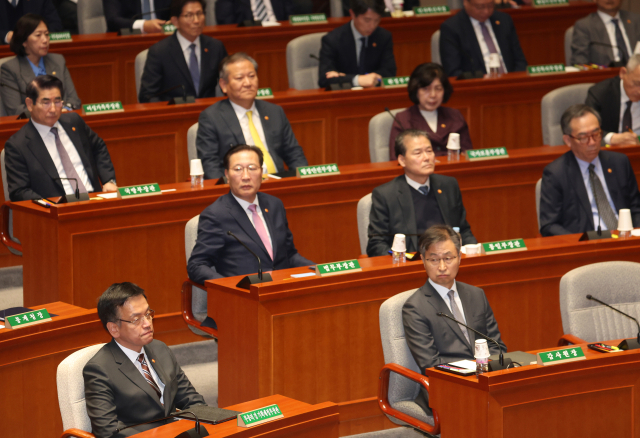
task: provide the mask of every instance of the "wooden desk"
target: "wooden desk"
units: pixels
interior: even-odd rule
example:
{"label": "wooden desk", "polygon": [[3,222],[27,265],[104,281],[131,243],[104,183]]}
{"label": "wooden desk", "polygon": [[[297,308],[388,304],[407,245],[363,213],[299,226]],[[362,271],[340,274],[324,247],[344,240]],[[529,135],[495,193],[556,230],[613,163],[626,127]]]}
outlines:
{"label": "wooden desk", "polygon": [[[119,37],[114,33],[87,35],[73,35],[73,42],[52,44],[51,52],[64,55],[79,96],[84,103],[94,103],[119,100],[127,104],[136,102],[134,63],[136,55],[166,36],[159,35],[142,35]],[[261,85],[271,87],[275,92],[289,89],[286,68],[286,44],[293,39],[309,33],[329,31],[348,22],[348,18],[329,18],[327,24],[293,26],[284,21],[280,27],[239,28],[234,25],[209,26],[204,33],[222,41],[230,54],[240,51],[246,52],[257,60],[260,66]],[[524,7],[518,10],[505,10],[512,16],[524,52],[530,65],[554,63],[564,63],[564,32],[579,19],[596,10],[594,3],[576,2],[561,8],[540,8]],[[399,18],[383,18],[381,26],[393,33],[394,51],[399,75],[409,75],[418,63],[431,61],[430,41],[432,35],[449,16]],[[13,56],[6,44],[0,48],[0,57]]]}
{"label": "wooden desk", "polygon": [[[245,438],[258,437],[315,438],[338,438],[339,415],[337,407],[334,403],[328,402],[312,405],[279,395],[274,395],[255,400],[226,407],[225,408],[241,412],[246,412],[274,404],[278,405],[283,414],[284,418],[249,428],[238,427],[235,420],[216,425],[212,425],[201,423],[201,427],[205,427],[211,438],[234,437],[240,437]],[[173,438],[182,432],[193,428],[195,423],[188,420],[173,423],[135,435],[140,438]]]}
{"label": "wooden desk", "polygon": [[[5,396],[0,399],[0,409],[3,413],[2,429],[4,436],[16,438],[50,438],[59,436],[62,432],[62,425],[57,394],[56,373],[58,364],[72,353],[82,348],[99,343],[109,342],[111,338],[103,328],[95,309],[89,310],[61,302],[33,305],[33,309],[45,307],[50,313],[59,315],[50,322],[13,330],[7,329],[0,329],[0,379]],[[154,320],[154,337],[170,345],[203,340],[200,336],[193,335],[185,326],[179,312],[175,315],[159,315]],[[153,304],[154,300],[152,290],[147,295]]]}
{"label": "wooden desk", "polygon": [[[290,274],[310,271],[302,268],[272,272],[274,282],[251,286],[249,292],[235,287],[240,277],[206,281],[208,295],[208,314],[217,321],[219,337],[219,403],[226,405],[278,393],[312,404],[329,400],[338,403],[341,415],[340,436],[392,427],[378,407],[376,398],[379,372],[384,363],[379,332],[378,314],[381,303],[397,293],[422,286],[426,280],[424,268],[420,261],[393,266],[389,256],[359,260],[364,271],[322,278],[292,279]],[[613,260],[640,261],[640,238],[578,242],[579,234],[546,238],[524,239],[529,250],[514,253],[463,257],[458,277],[460,281],[483,288],[492,307],[503,338],[509,350],[530,350],[556,344],[562,333],[559,299],[559,282],[562,275],[574,268],[592,263]]]}
{"label": "wooden desk", "polygon": [[[583,437],[592,436],[618,438],[640,436],[640,429],[635,421],[640,413],[640,406],[635,402],[640,394],[640,354],[637,350],[612,354],[603,354],[589,350],[585,344],[581,344],[587,360],[551,366],[531,366],[483,374],[477,377],[460,377],[433,369],[427,369],[430,386],[430,404],[440,415],[442,438],[460,437],[479,438],[515,437],[519,438],[558,437]],[[611,420],[601,427],[595,427],[594,423],[606,418]],[[619,341],[611,341],[615,346]]]}

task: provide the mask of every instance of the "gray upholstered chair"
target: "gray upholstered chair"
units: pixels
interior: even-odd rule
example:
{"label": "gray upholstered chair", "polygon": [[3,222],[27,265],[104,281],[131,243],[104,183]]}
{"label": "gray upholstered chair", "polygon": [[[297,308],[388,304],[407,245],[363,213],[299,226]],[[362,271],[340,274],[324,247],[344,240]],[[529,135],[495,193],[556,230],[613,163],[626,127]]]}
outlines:
{"label": "gray upholstered chair", "polygon": [[189,162],[194,159],[198,159],[196,144],[197,134],[199,123],[195,123],[195,124],[191,126],[188,130],[187,135],[187,147]]}
{"label": "gray upholstered chair", "polygon": [[72,436],[83,438],[95,437],[91,432],[91,425],[86,408],[84,388],[84,382],[82,372],[85,365],[105,344],[96,344],[77,351],[73,353],[66,358],[58,365],[56,377],[58,397],[64,432],[61,438]]}
{"label": "gray upholstered chair", "polygon": [[463,4],[463,0],[447,0],[447,4],[451,10],[460,9],[462,8]]}
{"label": "gray upholstered chair", "polygon": [[565,110],[571,105],[585,102],[589,88],[594,84],[592,83],[581,83],[558,88],[547,93],[542,99],[541,108],[543,139],[543,144],[552,146],[564,144],[562,137],[562,130],[560,124],[561,117]]}
{"label": "gray upholstered chair", "polygon": [[141,78],[143,74],[147,58],[148,53],[148,49],[146,49],[139,53],[138,53],[135,59],[134,70],[135,68],[135,80],[137,101],[140,102],[139,98],[141,83]]}
{"label": "gray upholstered chair", "polygon": [[331,17],[344,17],[342,0],[330,0],[330,13]]}
{"label": "gray upholstered chair", "polygon": [[289,81],[289,87],[298,90],[314,89],[318,88],[318,69],[319,61],[309,55],[319,56],[321,45],[321,39],[327,32],[319,32],[303,35],[293,39],[287,45],[286,50],[287,70]]}
{"label": "gray upholstered chair", "polygon": [[571,57],[572,53],[571,48],[573,33],[574,27],[572,26],[565,31],[564,40],[565,63],[567,66],[571,65]]}
{"label": "gray upholstered chair", "polygon": [[213,26],[217,24],[216,20],[215,11],[215,6],[216,0],[205,0],[206,4],[205,12],[206,20],[205,22],[206,26]]}
{"label": "gray upholstered chair", "polygon": [[623,338],[636,338],[639,329],[634,321],[596,302],[585,298],[588,294],[638,319],[640,318],[640,295],[638,287],[640,283],[640,263],[621,261],[611,261],[592,264],[573,269],[562,277],[560,283],[560,308],[564,335],[560,339],[559,346],[568,343],[597,342]]}
{"label": "gray upholstered chair", "polygon": [[78,28],[80,34],[90,34],[103,33],[107,32],[107,25],[103,10],[102,0],[78,0],[77,5]]}
{"label": "gray upholstered chair", "polygon": [[440,425],[437,412],[433,410],[433,417],[427,416],[420,406],[414,402],[422,384],[428,391],[429,387],[428,378],[421,374],[406,342],[402,318],[402,309],[407,299],[418,289],[413,289],[396,295],[386,300],[380,307],[379,318],[382,343],[385,365],[381,371],[378,398],[380,408],[393,423],[412,427],[434,435],[439,433]]}
{"label": "gray upholstered chair", "polygon": [[[7,113],[2,103],[1,96],[0,98],[0,117],[6,116],[11,114],[7,114]],[[4,63],[13,59],[16,56],[10,56],[6,57],[0,58],[0,66]]]}
{"label": "gray upholstered chair", "polygon": [[436,30],[432,35],[431,40],[431,62],[441,64],[441,60],[439,43],[440,39],[440,30]]}
{"label": "gray upholstered chair", "polygon": [[[389,146],[389,140],[394,119],[385,111],[374,116],[369,123],[369,149],[371,162],[383,162],[390,161]],[[391,110],[391,112],[394,116],[406,108],[401,108],[399,109]]]}
{"label": "gray upholstered chair", "polygon": [[370,214],[372,202],[372,195],[373,194],[369,193],[359,200],[357,206],[357,216],[358,232],[361,250],[360,254],[366,254],[366,252],[368,241],[368,230],[370,218]]}
{"label": "gray upholstered chair", "polygon": [[[8,233],[8,240],[2,239],[9,250],[9,251],[18,256],[22,256],[22,249],[20,241],[13,235],[13,217],[12,210],[6,204],[2,206],[3,226],[4,228],[2,234]],[[9,192],[7,180],[5,161],[5,150],[3,149],[0,153],[0,170],[2,179],[3,189],[5,201],[9,201]]]}
{"label": "gray upholstered chair", "polygon": [[3,117],[7,115],[3,105],[2,102],[1,95],[0,98],[0,117]]}
{"label": "gray upholstered chair", "polygon": [[540,218],[540,206],[541,190],[541,186],[542,178],[540,178],[537,182],[535,188],[536,213],[537,217],[538,230],[539,232],[541,227]]}

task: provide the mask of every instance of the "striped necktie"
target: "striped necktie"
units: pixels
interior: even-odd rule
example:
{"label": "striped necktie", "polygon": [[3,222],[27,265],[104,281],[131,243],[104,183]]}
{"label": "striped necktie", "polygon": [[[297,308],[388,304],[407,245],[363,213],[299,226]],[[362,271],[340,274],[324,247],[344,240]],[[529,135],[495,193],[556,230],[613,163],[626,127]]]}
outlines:
{"label": "striped necktie", "polygon": [[263,1],[264,0],[255,0],[255,9],[254,14],[256,21],[265,21],[267,17],[268,13],[265,5]]}
{"label": "striped necktie", "polygon": [[160,390],[156,382],[155,382],[145,359],[144,353],[141,353],[136,360],[141,363],[142,373],[145,379],[156,393],[159,399],[161,399],[162,395]]}

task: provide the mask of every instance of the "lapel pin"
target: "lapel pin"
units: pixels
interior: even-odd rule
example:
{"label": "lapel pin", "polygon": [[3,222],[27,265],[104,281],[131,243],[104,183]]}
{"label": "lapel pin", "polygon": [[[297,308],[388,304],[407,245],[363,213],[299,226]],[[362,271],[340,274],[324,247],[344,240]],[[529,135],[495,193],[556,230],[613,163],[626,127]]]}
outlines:
{"label": "lapel pin", "polygon": [[53,70],[52,75],[56,75],[56,72],[54,71]]}
{"label": "lapel pin", "polygon": [[631,24],[631,20],[629,19],[626,21],[630,24]]}
{"label": "lapel pin", "polygon": [[264,117],[265,120],[269,120],[269,117],[267,116]]}
{"label": "lapel pin", "polygon": [[264,211],[268,213],[269,210],[268,209],[264,209],[266,210]]}
{"label": "lapel pin", "polygon": [[74,127],[72,127],[72,131],[76,131],[76,128]]}
{"label": "lapel pin", "polygon": [[375,42],[373,42],[372,45],[373,47],[377,47],[377,43]]}
{"label": "lapel pin", "polygon": [[438,193],[441,194],[442,194],[442,190],[440,189],[438,189]]}
{"label": "lapel pin", "polygon": [[610,168],[608,168],[608,173],[612,173],[612,169]]}
{"label": "lapel pin", "polygon": [[500,21],[496,20],[495,24],[498,25],[500,25]]}
{"label": "lapel pin", "polygon": [[208,48],[204,48],[204,51],[207,52],[208,52]]}
{"label": "lapel pin", "polygon": [[445,124],[441,124],[441,127],[444,128],[447,126]]}

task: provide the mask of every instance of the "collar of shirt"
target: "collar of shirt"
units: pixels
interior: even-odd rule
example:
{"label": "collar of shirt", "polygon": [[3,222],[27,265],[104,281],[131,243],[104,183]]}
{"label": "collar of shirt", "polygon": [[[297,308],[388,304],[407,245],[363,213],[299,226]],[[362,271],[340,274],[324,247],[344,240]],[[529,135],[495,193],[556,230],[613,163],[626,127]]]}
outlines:
{"label": "collar of shirt", "polygon": [[443,286],[439,285],[435,283],[429,278],[428,280],[429,282],[442,298],[450,309],[450,300],[448,294],[449,290],[454,290],[454,299],[459,298],[459,295],[457,289],[457,285],[455,279],[451,288],[449,289]]}
{"label": "collar of shirt", "polygon": [[245,116],[247,111],[252,111],[252,115],[259,115],[255,104],[255,99],[252,104],[251,108],[247,109],[229,100],[230,103],[239,120],[240,120]]}
{"label": "collar of shirt", "polygon": [[257,211],[261,211],[260,209],[259,200],[257,195],[257,193],[253,202],[248,202],[235,196],[235,194],[231,193],[232,195],[240,205],[242,209],[246,212],[250,212],[247,214],[251,214],[251,213],[248,208],[250,205],[255,204],[257,207]]}
{"label": "collar of shirt", "polygon": [[[350,26],[354,37],[354,41],[356,49],[356,53],[357,63],[359,63],[359,59],[361,47],[361,43],[360,39],[364,36],[358,32],[354,24],[353,20],[350,21]],[[365,37],[365,46],[369,45],[368,44],[368,37]]]}
{"label": "collar of shirt", "polygon": [[588,168],[590,164],[594,164],[595,168],[594,169],[599,178],[603,178],[602,171],[602,167],[598,156],[590,163],[580,159],[576,155],[576,159],[580,168],[582,175],[588,179]]}
{"label": "collar of shirt", "polygon": [[116,343],[127,357],[131,360],[132,364],[142,373],[142,367],[140,363],[137,359],[140,353],[141,353],[143,353],[148,367],[149,367],[153,379],[158,386],[160,390],[161,395],[160,402],[164,404],[164,391],[165,385],[160,378],[155,369],[153,365],[149,359],[144,347],[142,347],[141,352],[139,353],[133,350],[127,348],[120,344],[119,344],[116,339]]}
{"label": "collar of shirt", "polygon": [[28,61],[30,66],[33,71],[35,76],[45,75],[46,71],[44,63],[44,57],[41,57],[37,66],[31,62],[31,61],[28,57],[26,58]]}
{"label": "collar of shirt", "polygon": [[620,15],[618,11],[615,16],[612,17],[612,16],[599,10],[598,9],[597,14],[598,14],[605,25],[612,24],[614,24],[610,21],[613,19],[617,19],[619,20],[619,24],[623,24],[622,23],[620,19]]}
{"label": "collar of shirt", "polygon": [[[626,103],[630,100],[628,96],[625,91],[622,79],[620,81],[620,91],[621,95],[620,104],[619,127],[618,132],[623,132],[622,129],[623,117],[626,110]],[[632,119],[632,123],[634,127],[634,132],[638,135],[640,135],[640,101],[638,102],[632,102],[631,109]]]}
{"label": "collar of shirt", "polygon": [[127,357],[135,364],[140,353],[145,353],[145,359],[149,364],[149,361],[145,351],[144,347],[142,347],[141,352],[137,352],[126,347],[125,347],[116,341],[116,343]]}
{"label": "collar of shirt", "polygon": [[60,125],[59,121],[56,121],[56,122],[53,127],[48,127],[50,126],[40,124],[31,119],[31,122],[37,130],[41,137],[44,139],[45,136],[51,133],[51,129],[54,127],[58,129],[58,131],[65,129]]}
{"label": "collar of shirt", "polygon": [[413,180],[405,174],[406,182],[413,188],[418,191],[419,191],[420,187],[425,186],[429,187],[430,189],[430,176],[427,180],[426,183],[422,184],[418,183],[417,181]]}
{"label": "collar of shirt", "polygon": [[199,37],[195,39],[193,43],[181,35],[180,30],[176,30],[176,35],[181,48],[187,61],[187,65],[189,65],[188,61],[190,57],[191,53],[191,49],[190,48],[191,44],[195,44],[196,48],[196,57],[200,63],[201,46]]}

